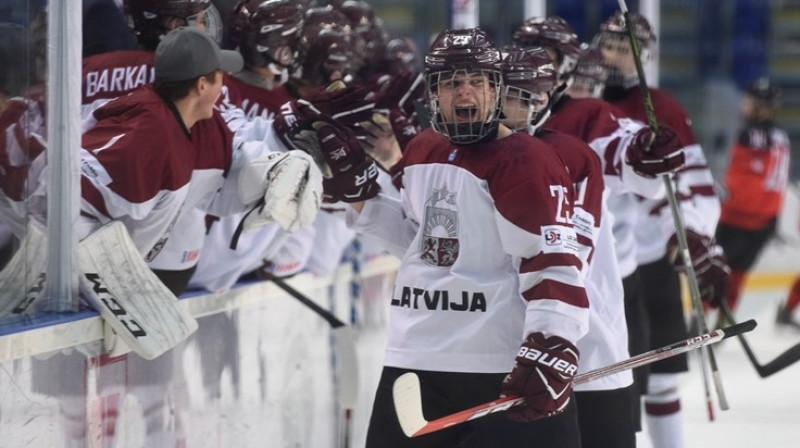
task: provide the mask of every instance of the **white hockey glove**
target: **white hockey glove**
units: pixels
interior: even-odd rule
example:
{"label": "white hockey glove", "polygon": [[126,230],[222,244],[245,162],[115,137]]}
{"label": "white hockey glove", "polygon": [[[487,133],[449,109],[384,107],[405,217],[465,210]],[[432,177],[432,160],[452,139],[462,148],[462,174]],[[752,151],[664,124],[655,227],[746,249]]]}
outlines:
{"label": "white hockey glove", "polygon": [[261,227],[273,221],[289,232],[294,232],[313,221],[319,209],[322,199],[322,174],[308,154],[298,150],[285,152],[272,152],[254,159],[243,169],[238,185],[240,198],[244,204],[254,204],[244,220],[243,231]]}

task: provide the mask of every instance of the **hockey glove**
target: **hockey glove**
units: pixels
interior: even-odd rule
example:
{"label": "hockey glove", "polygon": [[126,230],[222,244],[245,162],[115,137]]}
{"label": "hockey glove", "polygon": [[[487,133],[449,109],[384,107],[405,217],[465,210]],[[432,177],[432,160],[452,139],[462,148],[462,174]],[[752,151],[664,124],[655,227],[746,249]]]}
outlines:
{"label": "hockey glove", "polygon": [[309,97],[309,101],[323,114],[331,117],[341,124],[348,126],[364,121],[369,120],[372,116],[375,107],[374,98],[374,94],[368,89],[364,87],[356,85],[348,85],[348,86],[336,89],[322,89]]}
{"label": "hockey glove", "polygon": [[659,130],[656,136],[649,127],[642,128],[634,137],[628,148],[626,155],[626,161],[638,175],[650,178],[663,174],[671,173],[676,171],[685,165],[685,158],[683,146],[672,129],[665,125],[659,125]]}
{"label": "hockey glove", "polygon": [[401,148],[396,138],[386,115],[375,112],[370,121],[360,123],[359,127],[355,129],[358,139],[366,153],[380,165],[384,170],[389,171],[399,160],[402,156]]}
{"label": "hockey glove", "polygon": [[544,337],[542,333],[532,333],[525,341],[518,352],[513,370],[504,380],[501,391],[503,395],[520,394],[525,398],[525,405],[512,408],[508,411],[508,417],[517,422],[528,422],[561,413],[569,402],[572,392],[572,380],[577,371],[579,351],[573,344],[558,336]]}
{"label": "hockey glove", "polygon": [[398,109],[406,115],[410,116],[415,112],[414,107],[414,100],[423,98],[425,94],[425,89],[424,76],[420,74],[415,75],[411,72],[403,71],[392,77],[376,98],[375,105],[376,109],[391,110]]}
{"label": "hockey glove", "polygon": [[249,207],[250,211],[243,220],[242,226],[244,231],[275,222],[288,232],[293,232],[310,223],[314,220],[321,204],[322,194],[322,175],[310,156],[301,151],[294,150],[286,152],[270,152],[251,161],[241,172],[238,183],[240,200]]}
{"label": "hockey glove", "polygon": [[[699,234],[690,229],[686,230],[688,248],[692,261],[702,300],[715,308],[719,306],[720,300],[722,300],[730,282],[730,270],[721,247],[710,238]],[[678,246],[677,235],[673,234],[667,244],[667,254],[676,271],[685,272],[686,268]]]}
{"label": "hockey glove", "polygon": [[323,181],[324,193],[323,198],[325,202],[359,202],[375,197],[380,190],[377,180],[378,176],[378,169],[376,163],[366,155],[352,130],[331,120],[327,120],[315,123],[321,153],[333,176]]}
{"label": "hockey glove", "polygon": [[402,151],[404,152],[407,145],[419,132],[415,117],[407,115],[399,109],[393,109],[389,115],[389,121],[397,141]]}

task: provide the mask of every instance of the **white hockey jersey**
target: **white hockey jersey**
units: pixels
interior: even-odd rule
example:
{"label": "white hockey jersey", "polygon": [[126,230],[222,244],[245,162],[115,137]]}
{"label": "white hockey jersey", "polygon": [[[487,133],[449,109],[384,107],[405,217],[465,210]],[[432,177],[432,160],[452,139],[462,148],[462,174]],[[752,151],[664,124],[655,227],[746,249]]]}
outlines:
{"label": "white hockey jersey", "polygon": [[487,143],[458,147],[430,129],[416,136],[406,148],[401,202],[382,195],[366,202],[360,214],[348,210],[348,219],[355,229],[382,239],[390,251],[403,254],[390,307],[390,325],[385,365],[432,371],[486,373],[510,372],[520,344],[529,333],[540,332],[577,342],[588,330],[588,301],[581,276],[575,230],[571,226],[573,185],[563,165],[550,148],[534,138],[520,133]]}

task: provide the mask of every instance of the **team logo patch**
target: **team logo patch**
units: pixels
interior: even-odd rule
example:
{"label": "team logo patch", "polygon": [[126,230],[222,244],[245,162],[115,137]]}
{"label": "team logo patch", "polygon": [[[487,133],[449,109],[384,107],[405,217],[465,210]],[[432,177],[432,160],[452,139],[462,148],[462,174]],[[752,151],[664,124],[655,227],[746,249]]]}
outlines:
{"label": "team logo patch", "polygon": [[459,253],[458,226],[458,212],[455,199],[456,194],[447,190],[447,186],[443,186],[439,189],[434,189],[432,196],[426,202],[423,235],[421,242],[421,259],[429,265],[445,267],[452,266],[455,262]]}
{"label": "team logo patch", "polygon": [[560,231],[555,229],[551,229],[546,231],[544,235],[545,239],[545,243],[549,246],[553,246],[562,244],[562,236]]}

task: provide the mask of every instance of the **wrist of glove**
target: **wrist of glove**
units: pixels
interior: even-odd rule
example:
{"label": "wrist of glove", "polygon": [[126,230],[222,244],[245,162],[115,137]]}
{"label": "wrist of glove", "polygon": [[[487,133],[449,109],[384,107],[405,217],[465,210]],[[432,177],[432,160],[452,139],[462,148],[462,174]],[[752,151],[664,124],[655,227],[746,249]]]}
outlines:
{"label": "wrist of glove", "polygon": [[654,134],[650,127],[644,127],[635,134],[626,152],[626,162],[638,174],[645,177],[653,178],[663,174],[673,173],[685,165],[685,156],[683,146],[674,131],[666,125],[659,125],[658,133]]}
{"label": "wrist of glove", "polygon": [[569,402],[572,392],[572,382],[578,367],[579,352],[575,345],[558,336],[544,337],[542,333],[532,333],[522,344],[516,358],[515,366],[509,375],[504,379],[501,389],[503,395],[519,394],[525,398],[525,404],[510,409],[507,414],[513,421],[528,422],[561,413]]}
{"label": "wrist of glove", "polygon": [[[730,269],[722,249],[713,239],[699,234],[691,229],[686,229],[687,244],[702,300],[715,308],[719,306],[720,301],[724,299],[724,295],[727,290],[730,280]],[[667,254],[676,271],[685,272],[686,266],[677,241],[677,235],[673,234],[667,244]]]}

